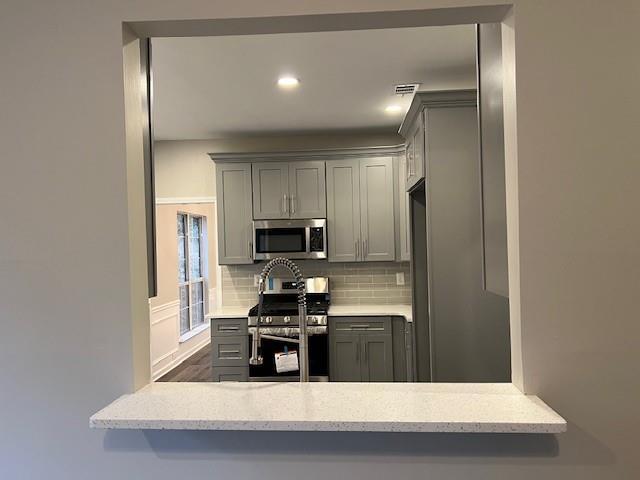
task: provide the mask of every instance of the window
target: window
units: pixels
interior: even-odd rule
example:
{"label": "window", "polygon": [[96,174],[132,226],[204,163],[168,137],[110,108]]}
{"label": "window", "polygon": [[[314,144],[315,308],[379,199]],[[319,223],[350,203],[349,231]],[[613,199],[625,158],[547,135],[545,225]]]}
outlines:
{"label": "window", "polygon": [[178,253],[178,281],[180,308],[180,335],[182,336],[195,329],[205,324],[205,298],[206,270],[204,260],[206,256],[206,241],[203,217],[184,213],[178,213],[177,218]]}

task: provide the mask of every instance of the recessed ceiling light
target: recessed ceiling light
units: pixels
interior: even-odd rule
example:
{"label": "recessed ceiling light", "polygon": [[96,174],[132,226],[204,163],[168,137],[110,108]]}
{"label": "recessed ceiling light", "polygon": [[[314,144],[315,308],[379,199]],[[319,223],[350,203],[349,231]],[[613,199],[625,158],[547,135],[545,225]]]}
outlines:
{"label": "recessed ceiling light", "polygon": [[298,86],[300,81],[296,78],[292,76],[281,76],[278,80],[278,86],[282,88],[294,88]]}
{"label": "recessed ceiling light", "polygon": [[389,114],[397,114],[401,112],[402,111],[402,107],[399,105],[389,105],[385,108],[385,112]]}

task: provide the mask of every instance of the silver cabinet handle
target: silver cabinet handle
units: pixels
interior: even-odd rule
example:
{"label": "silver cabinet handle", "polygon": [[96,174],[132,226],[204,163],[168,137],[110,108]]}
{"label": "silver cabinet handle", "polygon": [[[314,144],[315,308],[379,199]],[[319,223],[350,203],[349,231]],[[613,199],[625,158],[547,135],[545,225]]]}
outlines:
{"label": "silver cabinet handle", "polygon": [[365,343],[363,343],[364,357],[365,362],[368,361],[367,350],[367,344]]}
{"label": "silver cabinet handle", "polygon": [[249,258],[253,258],[253,251],[252,242],[250,241],[248,241],[248,254]]}
{"label": "silver cabinet handle", "polygon": [[360,344],[358,343],[356,343],[356,361],[359,361],[360,353]]}
{"label": "silver cabinet handle", "polygon": [[283,212],[284,214],[288,213],[288,198],[287,194],[284,194],[283,197]]}
{"label": "silver cabinet handle", "polygon": [[357,238],[354,243],[355,243],[355,260],[357,261],[359,258],[359,241]]}
{"label": "silver cabinet handle", "polygon": [[295,195],[291,195],[291,213],[292,215],[296,213],[296,197]]}
{"label": "silver cabinet handle", "polygon": [[365,260],[368,256],[368,242],[366,238],[364,241],[363,252],[363,256]]}
{"label": "silver cabinet handle", "polygon": [[218,330],[222,332],[227,332],[234,331],[234,332],[239,330],[239,326],[225,326],[223,325],[218,327]]}
{"label": "silver cabinet handle", "polygon": [[220,353],[221,355],[230,354],[240,354],[240,350],[222,350],[221,348]]}

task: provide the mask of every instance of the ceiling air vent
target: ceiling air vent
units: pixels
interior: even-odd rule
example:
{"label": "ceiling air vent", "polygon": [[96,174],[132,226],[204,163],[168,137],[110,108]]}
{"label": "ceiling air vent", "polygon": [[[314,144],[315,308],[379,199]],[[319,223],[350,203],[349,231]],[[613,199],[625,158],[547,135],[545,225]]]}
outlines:
{"label": "ceiling air vent", "polygon": [[420,84],[400,84],[395,86],[395,94],[398,95],[410,95],[414,94],[417,90]]}

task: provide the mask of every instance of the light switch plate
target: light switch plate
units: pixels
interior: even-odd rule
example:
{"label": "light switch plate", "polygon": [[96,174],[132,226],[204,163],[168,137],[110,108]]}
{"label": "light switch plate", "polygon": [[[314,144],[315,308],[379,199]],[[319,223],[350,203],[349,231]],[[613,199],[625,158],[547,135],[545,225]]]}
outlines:
{"label": "light switch plate", "polygon": [[396,273],[396,284],[399,286],[405,285],[405,281],[404,274],[403,272],[400,272]]}

